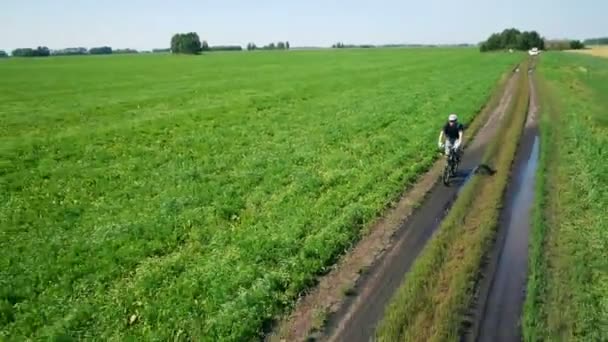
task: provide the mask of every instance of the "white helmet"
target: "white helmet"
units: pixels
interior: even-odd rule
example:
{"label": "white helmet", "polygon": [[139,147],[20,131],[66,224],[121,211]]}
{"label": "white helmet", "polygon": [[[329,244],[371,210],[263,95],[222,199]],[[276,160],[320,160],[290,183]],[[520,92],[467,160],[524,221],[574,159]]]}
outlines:
{"label": "white helmet", "polygon": [[451,121],[457,121],[458,119],[457,115],[455,114],[450,114],[448,120]]}

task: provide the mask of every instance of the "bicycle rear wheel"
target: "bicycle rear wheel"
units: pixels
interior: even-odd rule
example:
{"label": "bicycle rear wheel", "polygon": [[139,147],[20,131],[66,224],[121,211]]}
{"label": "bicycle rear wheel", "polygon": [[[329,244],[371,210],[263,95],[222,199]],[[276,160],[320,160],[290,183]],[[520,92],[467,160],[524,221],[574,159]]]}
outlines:
{"label": "bicycle rear wheel", "polygon": [[450,182],[451,172],[451,168],[450,163],[446,163],[446,165],[443,172],[442,179],[443,182],[445,186],[449,186]]}

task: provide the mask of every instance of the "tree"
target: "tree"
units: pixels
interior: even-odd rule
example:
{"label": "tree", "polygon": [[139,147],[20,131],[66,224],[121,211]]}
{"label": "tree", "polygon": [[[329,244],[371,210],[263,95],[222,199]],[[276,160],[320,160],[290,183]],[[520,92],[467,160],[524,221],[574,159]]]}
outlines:
{"label": "tree", "polygon": [[50,51],[47,47],[41,46],[40,46],[35,49],[27,48],[21,48],[13,50],[12,55],[16,57],[45,57],[50,56]]}
{"label": "tree", "polygon": [[[289,49],[289,42],[280,42],[274,43],[275,42],[271,43],[262,47],[261,49],[266,50],[273,50],[278,49],[282,50],[285,49]],[[256,50],[257,48],[254,43],[249,43],[253,45],[248,45],[248,49],[252,47],[254,47]]]}
{"label": "tree", "polygon": [[44,46],[40,46],[36,48],[35,52],[35,56],[40,57],[45,57],[50,56],[50,51],[48,47]]}
{"label": "tree", "polygon": [[548,40],[545,45],[547,50],[565,50],[570,49],[571,42],[568,40]]}
{"label": "tree", "polygon": [[180,49],[180,40],[182,39],[182,35],[180,34],[174,34],[172,38],[170,44],[172,54],[173,53],[179,53]]}
{"label": "tree", "polygon": [[512,49],[521,50],[528,50],[535,47],[540,49],[544,49],[544,39],[535,31],[527,31],[521,32],[514,28],[504,30],[500,33],[494,33],[485,41],[481,43],[479,47],[481,52]]}
{"label": "tree", "polygon": [[517,36],[517,49],[524,50],[528,50],[532,47],[531,44],[530,33],[526,31]]}
{"label": "tree", "polygon": [[12,56],[17,57],[33,57],[34,55],[34,50],[30,48],[19,48],[12,51]]}
{"label": "tree", "polygon": [[255,43],[248,43],[247,45],[247,49],[248,51],[252,51],[257,49],[257,47]]}
{"label": "tree", "polygon": [[89,54],[94,55],[101,55],[112,54],[113,52],[112,48],[107,46],[102,46],[104,47],[94,47],[89,49]]}
{"label": "tree", "polygon": [[545,44],[544,40],[537,31],[531,31],[526,33],[528,33],[529,44],[529,48],[533,48],[535,47],[542,50],[545,48]]}
{"label": "tree", "polygon": [[210,49],[208,44],[206,40],[203,40],[201,47],[201,50],[204,51],[209,51]]}
{"label": "tree", "polygon": [[583,49],[585,48],[585,45],[579,40],[574,40],[570,41],[570,49],[576,49],[574,50]]}
{"label": "tree", "polygon": [[0,50],[0,58],[5,58],[9,57],[7,53],[3,50]]}
{"label": "tree", "polygon": [[182,34],[176,34],[172,37],[171,42],[171,49],[172,53],[177,54],[199,54],[202,50],[202,45],[198,34],[194,32]]}
{"label": "tree", "polygon": [[138,50],[134,49],[127,48],[125,49],[118,49],[113,51],[113,53],[118,54],[138,54],[139,52]]}
{"label": "tree", "polygon": [[497,33],[493,33],[488,39],[486,43],[487,49],[487,51],[497,50],[501,48],[502,41],[501,36],[501,35]]}
{"label": "tree", "polygon": [[506,49],[517,49],[518,38],[521,34],[522,33],[518,30],[514,28],[509,28],[511,29],[505,29],[500,35],[500,44],[501,48]]}
{"label": "tree", "polygon": [[86,48],[82,47],[78,47],[74,48],[68,48],[57,50],[52,51],[52,55],[59,56],[80,55],[86,55],[88,51],[87,50]]}
{"label": "tree", "polygon": [[238,45],[227,45],[225,46],[213,46],[209,48],[209,51],[242,51],[242,47]]}

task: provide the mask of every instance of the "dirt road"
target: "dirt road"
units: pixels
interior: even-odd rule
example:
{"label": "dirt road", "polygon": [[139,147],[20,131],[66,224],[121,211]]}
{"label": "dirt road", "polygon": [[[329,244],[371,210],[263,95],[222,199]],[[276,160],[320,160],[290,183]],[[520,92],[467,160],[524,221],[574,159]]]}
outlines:
{"label": "dirt road", "polygon": [[472,310],[473,324],[465,337],[466,341],[521,341],[520,319],[524,300],[527,275],[529,233],[531,224],[531,214],[534,198],[534,182],[539,150],[538,130],[537,126],[538,102],[534,78],[530,76],[530,100],[527,120],[514,163],[511,181],[507,188],[504,200],[505,205],[501,213],[499,229],[494,247],[488,258],[488,262],[484,268],[475,305]]}
{"label": "dirt road", "polygon": [[354,291],[357,295],[347,299],[336,313],[329,317],[328,328],[319,339],[333,341],[368,341],[373,337],[376,326],[384,314],[385,307],[400,284],[416,258],[435,231],[456,197],[461,186],[469,174],[480,162],[487,144],[494,135],[501,121],[513,96],[516,80],[513,76],[507,86],[501,100],[464,154],[456,184],[450,187],[446,187],[441,184],[436,184],[418,209],[405,221],[395,237],[395,241],[387,252],[375,264],[366,275],[359,280]]}

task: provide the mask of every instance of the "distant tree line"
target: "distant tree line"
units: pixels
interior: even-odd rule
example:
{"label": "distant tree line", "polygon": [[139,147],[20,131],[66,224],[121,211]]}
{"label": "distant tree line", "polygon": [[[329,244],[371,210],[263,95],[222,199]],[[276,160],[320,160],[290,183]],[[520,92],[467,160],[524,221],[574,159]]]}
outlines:
{"label": "distant tree line", "polygon": [[107,46],[102,46],[104,47],[96,47],[89,49],[89,54],[94,55],[102,55],[111,54],[113,53],[113,49],[111,47]]}
{"label": "distant tree line", "polygon": [[535,31],[523,31],[513,28],[503,30],[501,33],[494,33],[485,41],[480,44],[480,52],[512,49],[515,50],[522,50],[526,51],[535,47],[541,50],[545,48],[545,43],[543,38]]}
{"label": "distant tree line", "polygon": [[51,51],[52,55],[60,56],[73,55],[88,55],[86,54],[95,55],[114,54],[114,53],[118,54],[131,53],[138,53],[138,50],[128,48],[124,49],[117,49],[115,50],[108,46],[103,46],[101,47],[94,47],[88,50],[83,47],[69,48]]}
{"label": "distant tree line", "polygon": [[585,39],[583,42],[584,45],[608,45],[608,37],[600,37],[602,38],[597,38]]}
{"label": "distant tree line", "polygon": [[219,46],[211,46],[205,51],[241,51],[243,50],[242,46],[238,45],[221,45]]}
{"label": "distant tree line", "polygon": [[[210,46],[205,40],[201,41],[200,37],[194,31],[189,33],[179,33],[174,35],[171,40],[171,45],[170,52],[177,54],[198,54],[202,52],[227,51],[242,51],[243,47],[239,45],[226,45]],[[273,42],[260,48],[254,43],[248,43],[246,49],[250,51],[259,49],[262,50],[286,50],[290,49],[290,44],[288,41],[282,42],[283,41],[275,43]],[[156,49],[152,52],[165,52],[165,50]]]}
{"label": "distant tree line", "polygon": [[[94,47],[89,49],[82,47],[74,47],[55,50],[50,50],[46,47],[39,47],[35,49],[29,48],[19,48],[12,51],[12,56],[17,57],[35,57],[58,56],[88,55],[100,55],[117,53],[115,54],[132,54],[139,53],[139,50],[129,48],[113,50],[111,47],[104,46],[102,47]],[[4,55],[0,57],[9,57],[4,51]]]}
{"label": "distant tree line", "polygon": [[4,50],[0,50],[0,58],[7,58],[8,56],[8,55]]}
{"label": "distant tree line", "polygon": [[[158,48],[151,51],[153,53],[195,54],[207,51],[211,52],[216,51],[242,51],[243,47],[239,45],[226,45],[210,46],[206,41],[202,41],[196,32],[190,32],[188,33],[178,33],[172,36],[169,48]],[[19,57],[40,57],[51,56],[86,55],[121,54],[135,54],[141,52],[134,49],[118,49],[114,50],[108,46],[88,48],[81,47],[67,48],[52,51],[46,47],[39,47],[35,49],[29,48],[20,48],[12,51],[12,56]],[[260,48],[253,43],[247,44],[247,50],[254,50],[258,49],[267,50],[286,50],[290,49],[290,43],[287,41],[283,42],[271,43]],[[9,57],[6,52],[0,50],[0,57]]]}
{"label": "distant tree line", "polygon": [[45,57],[50,56],[50,51],[48,47],[42,46],[40,46],[35,49],[29,48],[19,48],[12,51],[12,56],[17,57]]}
{"label": "distant tree line", "polygon": [[286,50],[290,49],[290,44],[287,40],[287,42],[281,42],[281,41],[276,43],[271,43],[262,47],[261,49],[264,50]]}
{"label": "distant tree line", "polygon": [[113,50],[113,53],[116,54],[138,54],[139,52],[139,51],[135,49],[126,48],[124,49],[119,49]]}
{"label": "distant tree line", "polygon": [[447,47],[471,47],[476,45],[464,43],[456,44],[408,44],[404,43],[400,44],[382,44],[378,45],[368,44],[345,44],[341,42],[337,42],[330,47],[335,48],[376,48],[424,48]]}
{"label": "distant tree line", "polygon": [[259,47],[254,43],[248,43],[246,49],[249,51],[258,50],[288,50],[292,47],[290,47],[290,43],[288,41],[282,42],[283,41],[275,43],[273,42],[268,44],[261,47]]}
{"label": "distant tree line", "polygon": [[570,49],[574,49],[576,50],[580,49],[584,49],[585,47],[584,43],[579,40],[571,40],[570,43]]}
{"label": "distant tree line", "polygon": [[81,55],[85,55],[88,54],[88,50],[86,48],[82,47],[77,47],[73,48],[68,48],[56,50],[52,50],[51,54],[57,56]]}
{"label": "distant tree line", "polygon": [[574,50],[583,49],[585,48],[585,44],[579,40],[570,40],[565,39],[561,40],[547,40],[545,45],[547,50]]}
{"label": "distant tree line", "polygon": [[332,48],[342,49],[340,48],[374,48],[377,46],[370,44],[362,44],[358,45],[352,44],[345,44],[341,42],[339,42],[334,44],[333,43]]}

